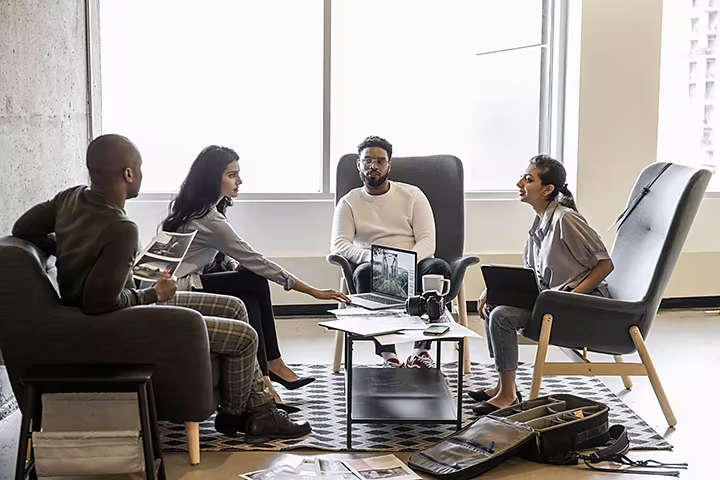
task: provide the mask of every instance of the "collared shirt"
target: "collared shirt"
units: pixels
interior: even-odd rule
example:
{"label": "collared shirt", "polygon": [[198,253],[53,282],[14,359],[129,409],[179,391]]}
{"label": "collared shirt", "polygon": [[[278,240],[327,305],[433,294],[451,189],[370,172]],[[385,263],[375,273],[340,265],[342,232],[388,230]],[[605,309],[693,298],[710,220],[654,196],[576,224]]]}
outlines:
{"label": "collared shirt", "polygon": [[267,258],[242,239],[226,219],[214,206],[206,215],[201,218],[192,220],[178,230],[181,234],[196,231],[196,235],[184,259],[175,274],[178,279],[178,286],[180,290],[202,289],[201,275],[206,267],[212,263],[218,251],[226,255],[225,267],[233,259],[246,269],[280,285],[286,290],[292,289],[296,282],[297,278],[277,264]]}
{"label": "collared shirt", "polygon": [[[536,273],[540,290],[571,290],[577,287],[600,261],[611,258],[602,240],[596,231],[590,227],[584,217],[577,212],[554,201],[549,204],[542,217],[537,216],[529,232],[529,237],[524,248],[524,262],[526,267],[533,269]],[[604,279],[591,294],[609,298],[607,283]]]}

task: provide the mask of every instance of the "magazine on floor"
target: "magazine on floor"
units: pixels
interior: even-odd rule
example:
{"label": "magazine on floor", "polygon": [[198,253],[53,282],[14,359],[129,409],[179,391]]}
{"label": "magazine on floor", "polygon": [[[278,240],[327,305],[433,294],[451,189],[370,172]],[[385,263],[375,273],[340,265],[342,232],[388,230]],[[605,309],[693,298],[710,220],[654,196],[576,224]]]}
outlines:
{"label": "magazine on floor", "polygon": [[388,455],[359,459],[343,460],[343,462],[360,480],[375,480],[379,479],[388,480],[420,480],[422,479],[394,455]]}
{"label": "magazine on floor", "polygon": [[185,233],[173,233],[160,231],[136,258],[133,267],[133,278],[142,282],[155,282],[161,278],[173,276],[182,262],[197,232]]}
{"label": "magazine on floor", "polygon": [[304,458],[296,466],[285,464],[277,465],[269,469],[261,470],[247,473],[239,475],[240,478],[247,480],[359,480],[357,476],[350,471],[340,460],[332,460],[316,458]]}

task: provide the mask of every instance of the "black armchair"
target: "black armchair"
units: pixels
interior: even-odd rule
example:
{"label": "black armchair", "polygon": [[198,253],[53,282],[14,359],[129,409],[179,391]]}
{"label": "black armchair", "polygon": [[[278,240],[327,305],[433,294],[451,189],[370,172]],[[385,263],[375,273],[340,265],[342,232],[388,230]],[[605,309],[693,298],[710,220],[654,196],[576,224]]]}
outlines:
{"label": "black armchair", "polygon": [[[556,291],[544,291],[537,299],[533,312],[533,319],[522,335],[539,342],[530,398],[536,398],[539,392],[543,375],[605,375],[622,376],[626,388],[631,388],[630,376],[648,376],[669,425],[674,426],[676,421],[644,342],[647,337],[667,285],[697,212],[712,174],[707,170],[671,164],[650,188],[647,194],[629,214],[618,230],[611,255],[615,268],[608,278],[611,299]],[[648,166],[641,172],[630,195],[628,205],[632,203],[667,164],[657,163]],[[548,345],[561,346],[577,363],[545,363]],[[585,348],[589,351],[615,356],[615,363],[592,363],[576,350]],[[624,364],[621,356],[636,352],[640,355],[641,363]]]}
{"label": "black armchair", "polygon": [[[447,261],[451,269],[451,287],[447,300],[451,301],[457,298],[459,323],[467,327],[467,316],[464,278],[467,268],[480,262],[479,256],[464,256],[464,172],[461,160],[455,156],[445,155],[435,155],[416,157],[393,157],[392,162],[391,179],[417,186],[424,192],[432,208],[436,226],[436,248],[435,257]],[[337,166],[335,204],[352,189],[362,186],[356,165],[358,154],[347,154],[340,159]],[[353,272],[356,266],[340,255],[331,254],[327,256],[328,262],[339,266],[342,271],[341,289],[354,294]],[[335,355],[334,370],[338,372],[342,348],[342,336],[338,336]],[[469,356],[469,349],[466,348],[465,370],[470,371]]]}
{"label": "black armchair", "polygon": [[33,244],[13,237],[0,237],[0,304],[2,308],[2,320],[0,324],[0,347],[15,396],[21,406],[23,388],[19,382],[24,373],[33,365],[133,364],[152,365],[154,371],[152,379],[159,420],[185,422],[190,460],[194,465],[200,462],[199,424],[214,413],[220,397],[220,378],[217,358],[210,353],[206,327],[202,315],[190,309],[165,306],[138,306],[103,315],[87,316],[78,309],[61,305],[55,279],[54,257],[49,257]]}

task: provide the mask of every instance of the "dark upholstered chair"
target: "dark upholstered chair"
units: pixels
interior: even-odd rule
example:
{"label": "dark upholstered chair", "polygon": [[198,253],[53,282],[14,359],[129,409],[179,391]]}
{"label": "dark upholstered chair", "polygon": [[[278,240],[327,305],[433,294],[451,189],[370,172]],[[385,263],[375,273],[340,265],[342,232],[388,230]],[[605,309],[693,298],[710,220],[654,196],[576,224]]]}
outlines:
{"label": "dark upholstered chair", "polygon": [[63,364],[70,365],[93,364],[151,364],[155,370],[152,378],[159,420],[185,422],[191,463],[198,464],[200,456],[198,423],[211,416],[219,403],[219,372],[217,362],[211,359],[205,322],[200,314],[192,310],[178,307],[138,306],[99,316],[86,316],[79,309],[63,306],[58,296],[53,257],[49,257],[31,243],[12,237],[1,237],[0,242],[0,348],[18,404],[22,405],[20,378],[29,367],[36,364]]}
{"label": "dark upholstered chair", "polygon": [[[468,267],[481,262],[477,256],[464,256],[464,172],[461,160],[455,156],[444,155],[414,157],[392,157],[392,167],[389,178],[396,181],[414,185],[420,188],[427,197],[433,211],[436,228],[436,246],[435,257],[443,259],[449,263],[452,275],[450,291],[447,300],[451,301],[457,297],[459,321],[462,325],[467,326],[466,300],[464,286],[464,276]],[[363,186],[356,165],[358,154],[347,154],[340,159],[337,165],[335,203],[353,189]],[[331,254],[326,258],[329,262],[339,266],[342,270],[343,281],[341,287],[350,293],[356,293],[352,277],[355,266],[342,256]],[[343,337],[339,334],[335,354],[334,371],[339,371]],[[466,348],[466,371],[470,371],[469,358],[469,349]]]}
{"label": "dark upholstered chair", "polygon": [[[672,164],[656,181],[619,228],[611,254],[615,267],[608,280],[611,299],[554,291],[542,292],[534,307],[532,323],[522,334],[539,342],[530,398],[537,398],[543,375],[605,375],[622,376],[626,388],[631,388],[630,376],[648,376],[669,425],[674,426],[676,421],[644,342],[649,332],[663,295],[712,175],[710,171]],[[638,177],[628,201],[629,206],[640,195],[644,187],[656,177],[665,164],[657,163],[645,168]],[[578,363],[545,363],[548,344],[563,347]],[[575,349],[584,349],[592,352],[613,355],[617,363],[591,363]],[[624,364],[621,356],[636,352],[640,355],[641,363]]]}

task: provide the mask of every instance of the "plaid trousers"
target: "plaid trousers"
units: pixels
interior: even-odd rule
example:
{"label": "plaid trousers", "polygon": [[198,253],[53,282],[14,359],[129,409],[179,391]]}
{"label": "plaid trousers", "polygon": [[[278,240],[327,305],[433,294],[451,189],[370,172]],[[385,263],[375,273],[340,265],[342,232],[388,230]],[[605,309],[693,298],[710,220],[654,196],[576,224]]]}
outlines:
{"label": "plaid trousers", "polygon": [[193,292],[178,291],[173,298],[166,302],[159,302],[158,305],[177,306],[193,309],[203,315],[208,332],[210,352],[218,355],[221,362],[221,381],[222,403],[220,407],[224,413],[238,415],[249,407],[255,407],[272,401],[273,397],[264,384],[257,360],[258,337],[256,331],[249,325],[245,305],[237,298],[228,296]]}

